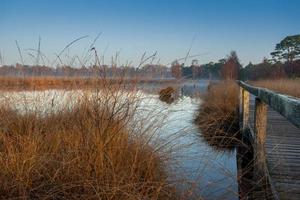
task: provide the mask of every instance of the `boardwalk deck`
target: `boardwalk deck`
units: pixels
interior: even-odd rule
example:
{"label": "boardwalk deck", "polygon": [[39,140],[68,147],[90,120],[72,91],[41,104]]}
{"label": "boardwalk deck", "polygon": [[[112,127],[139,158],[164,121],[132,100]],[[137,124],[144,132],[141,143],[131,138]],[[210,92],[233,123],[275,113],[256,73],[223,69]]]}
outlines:
{"label": "boardwalk deck", "polygon": [[[288,121],[285,117],[281,116],[278,112],[274,111],[272,108],[268,107],[267,122],[266,152],[266,159],[271,181],[280,199],[291,199],[300,200],[300,130]],[[252,94],[250,97],[250,110],[249,115],[250,127],[254,130],[254,97]]]}
{"label": "boardwalk deck", "polygon": [[[254,166],[254,174],[266,174],[266,176],[258,176],[259,180],[256,177],[256,181],[263,180],[270,186],[267,193],[263,190],[259,189],[253,195],[254,199],[263,199],[267,198],[274,199],[300,199],[300,100],[288,96],[277,94],[267,89],[253,87],[242,82],[240,82],[240,86],[244,89],[241,90],[242,120],[243,130],[247,127],[251,129],[251,133],[254,139],[253,145],[252,145],[256,152],[254,156],[255,165]],[[264,108],[268,104],[267,112],[258,109]],[[250,102],[248,97],[247,92],[250,92]],[[261,116],[267,116],[267,122],[263,121],[266,118]],[[264,103],[260,105],[261,100]],[[255,109],[257,109],[257,113],[255,113]],[[267,179],[262,178],[267,176]],[[257,117],[255,122],[255,116]]]}

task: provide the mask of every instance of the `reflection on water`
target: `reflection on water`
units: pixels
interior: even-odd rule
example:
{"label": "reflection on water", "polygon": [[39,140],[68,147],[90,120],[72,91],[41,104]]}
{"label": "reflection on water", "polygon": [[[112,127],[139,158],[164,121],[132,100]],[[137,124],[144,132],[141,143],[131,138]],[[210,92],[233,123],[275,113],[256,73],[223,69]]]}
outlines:
{"label": "reflection on water", "polygon": [[200,135],[206,143],[212,147],[217,151],[233,151],[240,145],[241,141],[241,136],[239,132],[235,133],[224,134],[220,134],[208,133],[210,134],[201,133]]}
{"label": "reflection on water", "polygon": [[177,140],[177,145],[181,145],[184,147],[176,155],[177,160],[182,168],[176,169],[179,176],[185,175],[190,181],[199,184],[194,186],[194,190],[204,198],[207,199],[238,199],[237,193],[238,193],[236,178],[236,167],[235,150],[230,151],[217,151],[207,143],[207,140],[199,136],[199,128],[193,123],[195,111],[198,109],[199,103],[189,97],[184,97],[169,106],[169,114],[167,118],[168,123],[166,127],[163,127],[165,133],[171,134],[175,131],[185,131],[187,134]]}

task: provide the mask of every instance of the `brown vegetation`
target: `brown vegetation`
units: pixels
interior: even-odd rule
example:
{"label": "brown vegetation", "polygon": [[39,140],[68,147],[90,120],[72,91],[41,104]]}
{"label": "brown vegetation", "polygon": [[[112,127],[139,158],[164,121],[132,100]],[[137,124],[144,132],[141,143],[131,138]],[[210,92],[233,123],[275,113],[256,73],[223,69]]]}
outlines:
{"label": "brown vegetation", "polygon": [[138,84],[146,84],[152,83],[156,84],[165,83],[170,83],[174,80],[164,80],[142,79],[137,78],[133,79],[126,79],[122,78],[114,79],[95,78],[73,77],[23,77],[25,78],[17,77],[0,77],[0,90],[34,90],[57,89],[89,89],[93,88],[96,89],[105,85],[120,85],[120,83],[125,84],[122,85],[130,88],[134,87]]}
{"label": "brown vegetation", "polygon": [[237,138],[235,137],[239,131],[238,111],[239,99],[238,100],[239,89],[237,85],[234,81],[222,81],[214,84],[210,84],[207,93],[202,97],[203,102],[200,106],[200,108],[196,117],[195,121],[199,126],[201,130],[201,134],[204,138],[208,142],[213,146],[221,148],[230,148],[237,142]]}
{"label": "brown vegetation", "polygon": [[265,57],[262,62],[254,65],[255,64],[250,63],[242,69],[241,73],[244,80],[262,80],[266,79],[273,80],[281,79],[290,78],[300,77],[300,60],[296,60],[292,62],[284,63],[276,62],[278,63],[272,63],[268,60]]}
{"label": "brown vegetation", "polygon": [[121,77],[132,78],[137,76],[141,76],[148,79],[156,79],[160,78],[162,79],[171,78],[171,73],[169,69],[165,66],[160,64],[147,64],[143,65],[138,68],[131,66],[117,66],[114,60],[112,65],[101,65],[97,60],[97,65],[77,67],[70,63],[73,67],[66,65],[67,61],[65,61],[65,64],[61,62],[62,66],[50,67],[52,66],[30,65],[22,65],[17,63],[15,66],[11,65],[12,66],[6,65],[0,66],[0,76],[12,76],[16,77],[20,76],[25,77],[29,77],[38,76],[43,77],[48,76],[63,77],[67,76],[68,77],[110,77],[108,78],[117,77]]}
{"label": "brown vegetation", "polygon": [[174,102],[175,98],[176,90],[172,87],[168,86],[170,87],[165,88],[161,90],[160,90],[159,94],[159,98],[160,100],[170,104],[170,103]]}
{"label": "brown vegetation", "polygon": [[180,65],[178,61],[174,61],[172,64],[171,68],[171,72],[172,76],[173,77],[177,79],[181,79],[182,77],[182,69],[183,65],[181,63]]}
{"label": "brown vegetation", "polygon": [[240,78],[240,74],[239,73],[241,67],[241,63],[240,65],[238,57],[235,51],[232,51],[226,60],[224,64],[221,69],[221,74],[223,79],[228,80],[236,80]]}
{"label": "brown vegetation", "polygon": [[[168,184],[165,165],[166,157],[159,149],[164,148],[155,148],[149,144],[151,136],[146,136],[152,129],[136,127],[141,123],[134,123],[130,125],[136,106],[137,99],[135,95],[119,92],[108,85],[91,96],[84,95],[64,109],[44,113],[27,111],[25,107],[23,112],[1,102],[0,114],[0,199],[12,198],[19,199],[172,199],[176,198],[176,191]],[[44,84],[48,84],[46,79]]]}
{"label": "brown vegetation", "polygon": [[276,80],[262,80],[249,82],[255,86],[266,88],[280,93],[285,94],[296,97],[300,98],[300,79],[280,79]]}

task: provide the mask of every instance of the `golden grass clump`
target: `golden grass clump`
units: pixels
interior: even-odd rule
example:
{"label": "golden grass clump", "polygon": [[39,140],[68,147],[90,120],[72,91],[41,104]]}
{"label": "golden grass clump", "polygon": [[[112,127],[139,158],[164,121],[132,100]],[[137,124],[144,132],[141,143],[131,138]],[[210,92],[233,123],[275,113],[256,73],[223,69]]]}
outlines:
{"label": "golden grass clump", "polygon": [[285,94],[299,98],[300,98],[300,79],[280,79],[276,80],[262,80],[249,82],[254,86],[266,88],[280,93]]}
{"label": "golden grass clump", "polygon": [[239,130],[238,111],[239,99],[239,89],[237,84],[233,81],[222,81],[216,83],[210,84],[207,91],[202,98],[203,102],[200,106],[195,121],[201,130],[201,135],[213,146],[221,148],[230,148],[232,144],[237,142],[237,138],[231,136],[236,136]]}
{"label": "golden grass clump", "polygon": [[159,98],[160,100],[170,104],[170,103],[174,102],[175,98],[175,95],[176,91],[173,87],[169,86],[169,87],[162,89],[159,91]]}
{"label": "golden grass clump", "polygon": [[124,92],[113,91],[109,88],[98,91],[92,95],[85,95],[79,98],[72,106],[68,106],[64,109],[42,114],[38,112],[21,112],[2,104],[0,108],[0,199],[14,198],[19,199],[175,199],[175,190],[168,183],[163,155],[149,144],[147,138],[142,135],[135,134],[135,128],[131,128],[129,124],[132,119],[137,99],[133,96],[124,96]]}
{"label": "golden grass clump", "polygon": [[68,90],[75,89],[98,89],[100,85],[111,84],[118,85],[122,84],[123,85],[132,85],[136,86],[138,84],[142,85],[145,84],[173,84],[174,80],[158,80],[154,79],[134,78],[117,77],[105,78],[98,77],[94,76],[88,77],[81,77],[77,76],[69,77],[42,76],[38,77],[39,76],[33,77],[35,76],[29,77],[10,77],[0,76],[0,90],[3,91],[37,90],[58,89]]}
{"label": "golden grass clump", "polygon": [[[118,85],[120,85],[120,82],[124,83],[126,81],[122,78],[116,79],[106,79],[94,77],[87,78],[83,77],[53,77],[50,76],[46,77],[0,77],[0,90],[4,91],[19,90],[38,90],[57,89],[61,89],[65,90],[72,89],[98,89],[100,85],[103,85],[108,83]],[[137,81],[130,79],[132,80],[126,80],[128,84],[133,83]]]}

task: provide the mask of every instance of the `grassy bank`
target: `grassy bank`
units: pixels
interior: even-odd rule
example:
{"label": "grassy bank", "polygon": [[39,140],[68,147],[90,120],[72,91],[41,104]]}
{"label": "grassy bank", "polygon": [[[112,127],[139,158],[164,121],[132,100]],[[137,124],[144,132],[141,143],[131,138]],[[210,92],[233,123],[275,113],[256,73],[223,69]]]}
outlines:
{"label": "grassy bank", "polygon": [[111,87],[103,87],[92,96],[82,95],[71,104],[63,109],[44,112],[27,111],[26,104],[22,111],[16,109],[12,106],[1,102],[0,113],[0,199],[12,198],[17,199],[174,199],[178,198],[175,190],[167,180],[166,165],[167,155],[162,151],[163,147],[155,148],[150,145],[151,131],[156,128],[153,124],[147,125],[153,128],[139,127],[139,121],[132,122],[134,113],[139,99],[136,94],[123,92]]}
{"label": "grassy bank", "polygon": [[251,84],[256,86],[270,89],[280,93],[285,94],[292,96],[294,96],[300,98],[300,79],[280,79],[276,80],[262,80],[250,82]]}
{"label": "grassy bank", "polygon": [[146,84],[174,84],[175,80],[162,80],[138,78],[139,77],[133,78],[126,78],[122,77],[114,78],[87,77],[36,77],[0,77],[0,90],[4,91],[23,90],[35,90],[58,89],[62,89],[66,90],[71,89],[96,89],[106,84],[111,85],[111,84],[118,85],[122,84],[122,85],[126,84],[126,86],[131,88],[137,86],[137,84],[141,85]]}
{"label": "grassy bank", "polygon": [[221,148],[230,148],[237,142],[235,137],[239,130],[238,113],[239,98],[238,100],[239,89],[237,85],[234,81],[221,81],[221,82],[210,84],[206,93],[202,97],[203,102],[200,107],[196,116],[195,123],[200,127],[201,131],[201,135],[213,146]]}

